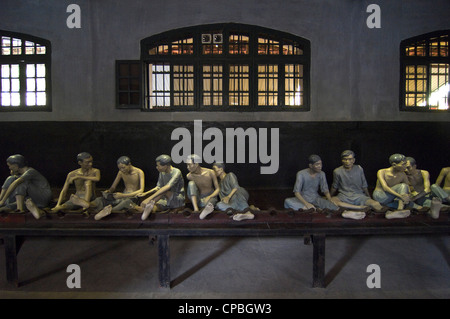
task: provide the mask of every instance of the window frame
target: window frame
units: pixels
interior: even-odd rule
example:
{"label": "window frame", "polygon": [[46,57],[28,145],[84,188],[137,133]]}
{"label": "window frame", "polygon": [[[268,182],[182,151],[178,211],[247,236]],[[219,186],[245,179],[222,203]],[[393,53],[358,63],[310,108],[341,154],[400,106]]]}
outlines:
{"label": "window frame", "polygon": [[[39,37],[23,33],[8,31],[4,30],[0,30],[0,39],[4,37],[8,37],[21,40],[21,54],[14,54],[4,55],[0,51],[0,65],[13,64],[18,64],[19,68],[20,90],[19,88],[20,100],[20,105],[16,106],[4,106],[0,105],[0,112],[52,112],[52,105],[51,54],[52,50],[50,41]],[[46,105],[27,105],[27,101],[26,94],[31,92],[26,90],[27,84],[27,80],[32,78],[36,79],[39,77],[28,77],[26,73],[26,67],[31,64],[45,64],[45,83]],[[26,54],[26,42],[33,42],[35,49],[37,44],[45,47],[45,54]],[[0,40],[1,48],[4,41]],[[0,82],[0,95],[2,85]]]}
{"label": "window frame", "polygon": [[[309,40],[287,33],[257,26],[233,23],[224,24],[209,24],[172,30],[145,38],[141,40],[141,60],[143,64],[144,72],[142,88],[142,111],[148,111],[152,112],[159,111],[227,111],[250,112],[285,111],[310,111],[310,67],[311,63],[310,44]],[[170,63],[172,73],[173,65],[184,64],[194,64],[194,106],[175,106],[171,103],[170,107],[158,107],[150,108],[147,89],[149,84],[148,73],[148,65],[154,63]],[[278,104],[268,106],[258,105],[258,65],[278,65],[278,75],[277,79],[278,89]],[[222,105],[203,105],[203,65],[222,65]],[[234,106],[229,103],[230,93],[229,89],[230,83],[231,65],[249,65],[249,87],[248,92],[249,106],[242,105]],[[285,94],[284,90],[285,80],[284,73],[286,64],[301,64],[303,87],[301,94],[303,105],[285,105]],[[222,54],[202,54],[202,35],[210,35],[213,42],[216,34],[222,34]],[[265,37],[270,40],[279,40],[279,55],[270,54],[264,55],[258,53],[258,37]],[[170,44],[189,37],[193,37],[193,47],[192,54],[186,54],[170,55]],[[231,35],[241,35],[248,36],[248,53],[231,53],[231,47],[229,41]],[[169,45],[169,54],[158,54],[152,55],[148,52],[155,47]],[[301,48],[302,55],[293,53],[287,55],[283,53],[284,45],[293,47],[297,46]],[[233,47],[238,47],[244,52],[245,43],[239,43]]]}
{"label": "window frame", "polygon": [[[450,112],[450,94],[447,98],[448,109],[432,109],[430,105],[422,106],[406,106],[406,96],[408,92],[406,88],[408,74],[406,70],[407,66],[414,67],[420,67],[425,66],[426,69],[424,77],[419,79],[425,79],[425,99],[428,100],[431,94],[431,66],[434,64],[445,64],[449,65],[449,72],[450,70],[450,57],[449,53],[450,45],[450,29],[446,30],[440,30],[412,37],[401,41],[400,46],[400,77],[399,100],[399,108],[401,112],[410,112],[446,113]],[[447,56],[432,56],[429,54],[430,50],[430,44],[434,38],[445,36],[446,34],[448,38],[447,47]],[[416,47],[414,56],[408,56],[406,53],[408,47],[418,46],[423,45],[425,51],[424,55],[418,55]],[[418,93],[417,87],[414,92]],[[447,75],[450,76],[450,72]]]}

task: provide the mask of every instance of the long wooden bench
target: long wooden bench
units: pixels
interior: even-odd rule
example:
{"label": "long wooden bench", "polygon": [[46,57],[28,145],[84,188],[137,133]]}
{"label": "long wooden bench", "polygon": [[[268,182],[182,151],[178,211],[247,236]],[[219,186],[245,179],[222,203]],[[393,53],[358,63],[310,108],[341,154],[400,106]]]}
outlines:
{"label": "long wooden bench", "polygon": [[289,236],[302,238],[307,243],[311,242],[313,247],[313,270],[312,287],[325,287],[325,244],[327,236],[378,235],[389,235],[430,234],[446,235],[450,234],[450,220],[448,211],[441,211],[439,219],[433,219],[425,213],[413,213],[409,218],[387,220],[382,213],[371,212],[364,220],[343,219],[338,213],[311,213],[273,208],[273,209],[256,211],[254,220],[235,221],[225,213],[215,211],[204,220],[200,220],[197,213],[190,213],[189,209],[162,214],[152,214],[147,221],[142,221],[139,214],[112,214],[101,221],[95,221],[92,214],[88,218],[80,214],[66,214],[62,216],[55,214],[48,214],[37,221],[30,213],[20,214],[1,214],[0,219],[0,236],[4,238],[7,282],[19,286],[17,255],[23,242],[27,237],[34,236],[48,237],[53,236],[138,236],[149,238],[156,238],[158,250],[159,282],[161,287],[170,288],[170,238],[180,236],[234,236],[245,237],[256,236],[260,237]]}

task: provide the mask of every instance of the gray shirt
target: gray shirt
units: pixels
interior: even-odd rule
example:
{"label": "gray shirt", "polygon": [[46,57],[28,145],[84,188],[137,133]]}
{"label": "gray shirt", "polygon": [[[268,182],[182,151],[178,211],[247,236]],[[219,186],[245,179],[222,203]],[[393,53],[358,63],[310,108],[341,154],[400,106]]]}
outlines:
{"label": "gray shirt", "polygon": [[301,170],[297,173],[296,178],[296,182],[294,186],[293,193],[297,192],[301,194],[304,199],[309,202],[313,201],[320,196],[318,192],[319,190],[323,193],[329,192],[328,184],[327,183],[325,174],[322,170],[319,174],[318,172],[313,178],[309,172],[309,168]]}
{"label": "gray shirt", "polygon": [[172,167],[172,169],[170,173],[168,173],[160,172],[157,184],[157,187],[161,188],[162,187],[166,185],[170,185],[171,190],[174,194],[175,196],[179,194],[184,194],[184,180],[181,172],[178,168]]}
{"label": "gray shirt", "polygon": [[341,193],[348,197],[352,197],[352,195],[359,194],[364,194],[363,189],[368,187],[364,172],[361,166],[355,164],[350,170],[346,170],[343,166],[336,168],[333,172],[333,180],[332,187],[337,190]]}

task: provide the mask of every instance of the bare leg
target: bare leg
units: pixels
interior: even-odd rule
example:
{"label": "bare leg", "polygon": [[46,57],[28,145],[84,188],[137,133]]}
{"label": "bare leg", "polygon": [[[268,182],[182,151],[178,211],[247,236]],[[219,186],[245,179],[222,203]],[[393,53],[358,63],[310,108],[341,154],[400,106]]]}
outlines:
{"label": "bare leg", "polygon": [[32,214],[36,219],[38,219],[43,215],[45,214],[42,210],[37,207],[30,198],[28,198],[25,203],[25,204],[27,208]]}
{"label": "bare leg", "polygon": [[94,216],[95,221],[96,220],[99,220],[111,214],[112,210],[112,205],[109,205],[104,208],[98,213]]}
{"label": "bare leg", "polygon": [[371,207],[377,211],[379,211],[383,209],[383,206],[378,202],[372,199],[370,199],[366,201],[365,204]]}
{"label": "bare leg", "polygon": [[22,195],[16,195],[16,201],[17,211],[22,212],[26,211],[24,209],[24,196]]}
{"label": "bare leg", "polygon": [[193,205],[194,211],[198,212],[199,210],[197,200],[197,195],[196,197],[195,195],[191,197],[191,201]]}
{"label": "bare leg", "polygon": [[72,194],[70,197],[70,201],[75,204],[84,208],[84,209],[88,209],[90,205],[87,201],[81,198],[76,195]]}
{"label": "bare leg", "polygon": [[431,202],[431,206],[429,212],[430,216],[434,219],[438,219],[439,217],[440,210],[442,206],[442,203],[438,198],[434,197]]}
{"label": "bare leg", "polygon": [[355,205],[344,202],[340,200],[339,199],[339,198],[335,196],[335,197],[332,198],[334,203],[338,206],[343,208],[350,209],[356,209],[354,210],[363,209],[367,207],[368,206],[360,205]]}
{"label": "bare leg", "polygon": [[201,219],[203,219],[211,213],[212,213],[214,209],[214,205],[210,203],[208,203],[202,211],[199,217]]}

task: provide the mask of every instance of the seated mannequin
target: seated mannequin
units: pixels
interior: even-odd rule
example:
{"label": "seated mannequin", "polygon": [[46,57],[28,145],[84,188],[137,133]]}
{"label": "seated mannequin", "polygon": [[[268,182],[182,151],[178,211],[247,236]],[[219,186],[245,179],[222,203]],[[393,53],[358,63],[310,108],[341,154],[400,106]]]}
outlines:
{"label": "seated mannequin", "polygon": [[137,195],[140,197],[144,197],[150,195],[149,197],[142,201],[141,206],[135,209],[142,211],[141,219],[146,220],[151,212],[163,211],[163,210],[179,208],[185,206],[185,199],[184,180],[181,172],[179,169],[172,166],[172,160],[170,156],[164,154],[156,157],[156,167],[159,173],[158,181],[156,187],[144,193]]}
{"label": "seated mannequin", "polygon": [[219,194],[220,188],[215,172],[211,169],[205,168],[200,166],[201,161],[199,155],[193,154],[188,156],[186,162],[189,172],[187,175],[188,183],[187,196],[191,201],[195,212],[199,212],[199,208],[203,208],[199,216],[200,219],[204,219],[208,215],[213,212],[215,204],[217,203],[217,195]]}
{"label": "seated mannequin", "polygon": [[[133,204],[137,202],[137,195],[143,191],[145,179],[144,172],[140,169],[132,165],[129,157],[125,156],[121,156],[117,161],[117,166],[119,170],[113,183],[109,189],[103,192],[101,196],[90,202],[84,200],[80,198],[74,202],[86,208],[93,208],[97,214],[94,217],[95,220],[99,220],[109,215],[113,212],[118,212],[118,213],[131,210],[133,208]],[[121,180],[124,184],[124,192],[115,192],[116,189]]]}
{"label": "seated mannequin", "polygon": [[[213,163],[213,169],[220,182],[220,187],[219,198],[222,200],[216,204],[217,208],[222,211],[226,211],[231,208],[240,212],[232,216],[234,220],[254,219],[254,214],[249,210],[251,209],[248,203],[249,194],[245,189],[239,186],[237,178],[235,174],[231,172],[227,173],[225,171],[225,165],[222,163]],[[257,210],[254,206],[253,209]],[[243,213],[241,212],[246,211]]]}
{"label": "seated mannequin", "polygon": [[[77,155],[77,162],[80,168],[69,172],[63,187],[60,193],[56,206],[50,210],[54,212],[69,210],[75,210],[83,207],[74,202],[79,202],[75,196],[88,202],[95,198],[96,184],[100,179],[100,170],[92,167],[93,163],[93,158],[88,152],[82,152]],[[62,202],[66,197],[70,184],[74,184],[76,193],[71,195],[69,200],[64,203]]]}
{"label": "seated mannequin", "polygon": [[[332,196],[337,192],[339,192],[337,196],[332,197],[334,203],[339,207],[351,209],[342,213],[343,218],[360,219],[365,217],[364,209],[370,207],[378,211],[383,210],[381,204],[371,198],[368,190],[368,186],[363,169],[360,165],[354,165],[355,161],[355,157],[354,152],[350,150],[345,150],[341,155],[342,165],[333,171],[333,182],[330,192]],[[350,211],[352,210],[360,210],[358,211]]]}
{"label": "seated mannequin", "polygon": [[409,205],[411,200],[409,194],[409,182],[405,173],[406,163],[406,159],[404,155],[400,154],[394,154],[390,156],[389,160],[391,167],[378,170],[376,187],[373,193],[373,198],[381,204],[398,210],[391,212],[386,212],[385,216],[387,219],[398,218],[404,218],[410,216],[410,211],[405,209],[405,205]]}
{"label": "seated mannequin", "polygon": [[[438,197],[443,203],[450,204],[450,167],[446,167],[441,169],[440,173],[435,183],[436,184],[431,185],[431,190],[434,196]],[[441,189],[441,185],[443,181],[444,182],[443,186]]]}
{"label": "seated mannequin", "polygon": [[25,157],[19,154],[15,154],[7,158],[7,164],[12,176],[18,176],[18,178],[11,182],[0,200],[0,207],[4,206],[7,200],[11,198],[12,194],[16,200],[15,209],[19,212],[25,212],[24,205],[29,210],[36,219],[38,219],[46,213],[41,209],[49,206],[52,199],[52,192],[49,184],[46,178],[34,168],[28,166]]}
{"label": "seated mannequin", "polygon": [[7,199],[5,196],[7,190],[12,183],[13,182],[19,177],[18,173],[14,174],[11,170],[10,172],[10,176],[6,178],[1,190],[0,196],[0,200],[4,199],[5,197],[5,202],[3,207],[0,207],[0,212],[6,212],[14,210],[16,207],[16,201],[15,196],[12,192]]}
{"label": "seated mannequin", "polygon": [[[322,159],[317,155],[312,155],[308,157],[309,167],[297,172],[295,185],[293,190],[295,197],[285,199],[284,204],[284,208],[291,208],[295,210],[303,209],[307,210],[311,209],[316,211],[316,208],[325,209],[336,211],[340,208],[332,202],[325,174],[322,170]],[[322,198],[319,193],[319,189],[326,197]]]}

